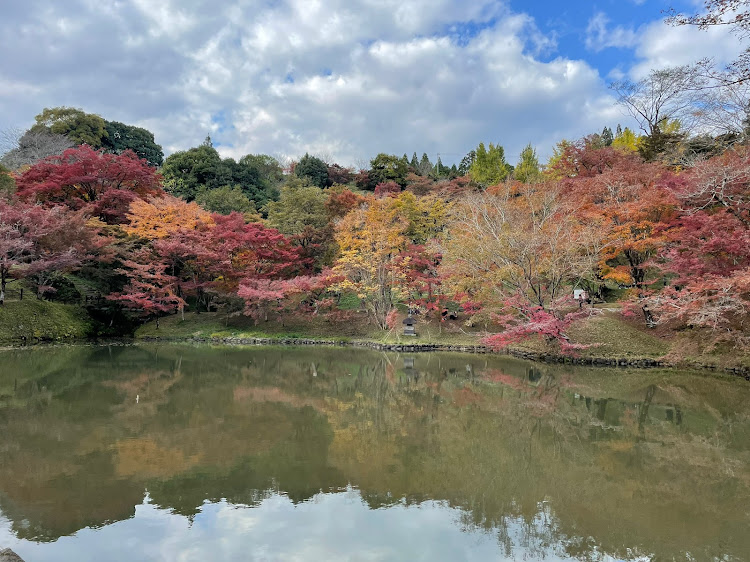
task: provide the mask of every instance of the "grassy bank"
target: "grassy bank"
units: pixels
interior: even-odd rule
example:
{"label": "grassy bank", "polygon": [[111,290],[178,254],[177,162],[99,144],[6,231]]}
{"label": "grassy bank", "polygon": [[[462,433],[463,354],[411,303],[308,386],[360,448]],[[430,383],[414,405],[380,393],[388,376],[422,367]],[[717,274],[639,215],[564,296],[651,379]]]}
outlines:
{"label": "grassy bank", "polygon": [[[388,333],[368,321],[364,313],[344,322],[332,322],[323,317],[292,317],[255,324],[253,320],[243,315],[228,316],[220,312],[178,315],[161,318],[158,328],[154,320],[141,326],[135,332],[136,339],[191,340],[218,340],[249,339],[334,341],[342,343],[355,342],[390,345],[480,346],[487,333],[482,327],[467,328],[461,321],[437,322],[417,321],[417,337],[403,337],[400,323]],[[601,314],[578,322],[568,330],[572,342],[591,346],[578,352],[579,357],[625,360],[660,360],[672,365],[711,366],[721,369],[731,368],[750,369],[750,356],[728,348],[708,348],[701,334],[663,332],[648,329],[640,322],[623,318],[616,309],[608,309]],[[95,325],[82,307],[28,298],[6,302],[0,309],[0,345],[28,343],[39,341],[69,341],[91,337]],[[559,350],[539,338],[530,338],[512,347],[511,351],[522,354],[556,354]]]}
{"label": "grassy bank", "polygon": [[22,300],[6,301],[4,305],[0,306],[0,344],[8,344],[39,341],[53,341],[79,339],[88,337],[92,328],[91,320],[85,310],[79,306],[39,300],[33,297]]}
{"label": "grassy bank", "polygon": [[[199,339],[243,339],[264,338],[284,340],[295,339],[347,342],[365,342],[383,344],[421,344],[468,346],[481,345],[486,332],[478,328],[467,328],[457,321],[444,323],[417,321],[417,338],[401,336],[400,323],[397,330],[386,332],[367,322],[365,316],[343,323],[333,323],[319,317],[263,322],[256,326],[251,319],[240,315],[228,317],[220,313],[204,313],[162,318],[158,329],[155,322],[146,323],[136,331],[136,338],[174,340]],[[673,365],[714,366],[719,369],[750,367],[750,357],[740,354],[735,350],[701,348],[699,335],[665,333],[647,328],[637,321],[626,320],[614,309],[576,323],[569,331],[571,342],[591,346],[578,352],[580,357],[625,360],[662,360]],[[556,354],[556,349],[539,338],[530,338],[510,348],[515,352],[535,354]]]}

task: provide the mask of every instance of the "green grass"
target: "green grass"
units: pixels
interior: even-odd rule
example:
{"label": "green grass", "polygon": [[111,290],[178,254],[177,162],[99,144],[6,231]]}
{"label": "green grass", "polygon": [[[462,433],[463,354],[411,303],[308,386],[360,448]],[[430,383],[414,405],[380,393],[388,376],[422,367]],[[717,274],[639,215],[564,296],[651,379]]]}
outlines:
{"label": "green grass", "polygon": [[400,324],[397,330],[386,332],[367,322],[366,315],[356,316],[354,320],[335,323],[327,321],[324,317],[286,318],[283,323],[273,320],[255,325],[251,319],[241,315],[228,317],[220,313],[185,314],[184,320],[178,315],[161,318],[158,330],[154,321],[149,322],[138,328],[135,338],[189,339],[194,338],[241,338],[310,339],[343,341],[362,340],[384,343],[410,343],[414,344],[435,343],[462,345],[476,345],[481,343],[479,335],[463,333],[454,328],[450,334],[445,328],[435,323],[418,323],[417,328],[418,337],[407,337],[402,335]]}
{"label": "green grass", "polygon": [[[324,317],[304,317],[286,318],[283,323],[273,320],[255,325],[252,320],[242,315],[227,317],[221,313],[191,313],[182,318],[176,315],[161,319],[159,330],[153,321],[141,326],[136,333],[136,338],[159,338],[168,340],[231,338],[303,339],[339,342],[358,341],[391,344],[439,344],[463,346],[481,345],[484,332],[479,329],[466,328],[460,321],[452,321],[441,325],[436,322],[416,322],[417,337],[403,337],[400,322],[396,330],[385,332],[368,322],[365,314],[356,315],[353,320],[335,323],[327,321]],[[612,359],[665,359],[670,362],[682,364],[681,360],[673,358],[675,349],[682,349],[684,341],[670,333],[668,337],[624,318],[610,306],[601,314],[575,323],[568,332],[572,342],[592,346],[577,352],[579,356]],[[693,364],[718,364],[722,366],[750,365],[749,356],[736,353],[724,357],[725,361],[717,361],[715,356],[699,351],[688,361]],[[560,348],[549,344],[539,337],[533,337],[511,347],[516,351],[557,354]]]}
{"label": "green grass", "polygon": [[576,323],[569,329],[568,334],[572,342],[593,346],[582,351],[580,355],[603,357],[622,357],[659,358],[667,354],[670,348],[670,344],[650,333],[646,327],[640,328],[625,320],[616,313],[606,313]]}
{"label": "green grass", "polygon": [[22,300],[6,301],[4,305],[0,306],[0,343],[12,343],[31,342],[37,340],[53,340],[78,339],[85,338],[90,334],[92,327],[91,321],[84,309],[75,305],[69,305],[39,300],[32,295]]}

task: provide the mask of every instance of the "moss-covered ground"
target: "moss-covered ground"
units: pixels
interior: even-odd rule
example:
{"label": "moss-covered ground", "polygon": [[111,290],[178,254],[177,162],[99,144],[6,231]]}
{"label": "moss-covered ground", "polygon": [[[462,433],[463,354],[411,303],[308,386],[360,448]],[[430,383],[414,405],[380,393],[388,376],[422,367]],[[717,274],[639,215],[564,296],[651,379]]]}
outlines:
{"label": "moss-covered ground", "polygon": [[92,327],[91,321],[85,310],[79,306],[40,300],[32,296],[21,300],[10,300],[0,307],[0,344],[8,344],[39,341],[54,341],[78,339],[86,338],[90,334]]}

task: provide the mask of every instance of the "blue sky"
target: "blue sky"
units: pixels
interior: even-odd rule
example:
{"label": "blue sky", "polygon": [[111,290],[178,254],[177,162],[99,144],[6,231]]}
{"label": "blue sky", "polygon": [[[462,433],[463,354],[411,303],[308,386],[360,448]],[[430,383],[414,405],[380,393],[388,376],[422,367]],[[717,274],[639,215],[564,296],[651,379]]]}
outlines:
{"label": "blue sky", "polygon": [[239,0],[65,0],[5,0],[0,28],[0,128],[27,127],[44,107],[67,105],[151,130],[168,153],[196,146],[209,134],[225,157],[264,152],[287,161],[308,152],[345,165],[361,166],[379,152],[443,154],[445,164],[457,160],[481,141],[503,144],[510,161],[530,142],[544,159],[560,139],[575,139],[618,123],[629,124],[606,85],[614,79],[642,77],[650,69],[692,62],[707,55],[727,63],[742,49],[738,39],[719,29],[710,32],[666,26],[662,20],[668,6],[693,11],[701,3],[631,0],[506,2],[495,0]]}

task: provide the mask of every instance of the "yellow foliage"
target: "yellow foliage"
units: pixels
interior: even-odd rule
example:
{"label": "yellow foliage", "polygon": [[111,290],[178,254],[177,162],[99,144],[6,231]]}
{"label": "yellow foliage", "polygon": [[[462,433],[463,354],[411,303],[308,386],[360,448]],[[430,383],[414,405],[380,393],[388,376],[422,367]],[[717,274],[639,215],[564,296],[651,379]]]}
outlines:
{"label": "yellow foliage", "polygon": [[212,225],[213,221],[210,214],[194,202],[188,203],[180,199],[168,195],[160,198],[154,198],[149,201],[139,199],[132,202],[127,217],[130,223],[122,227],[127,234],[152,240],[164,238],[180,229],[196,229],[200,224]]}

